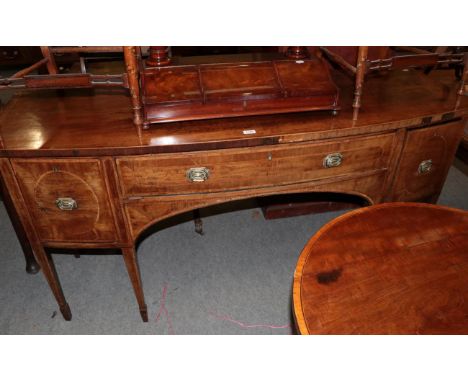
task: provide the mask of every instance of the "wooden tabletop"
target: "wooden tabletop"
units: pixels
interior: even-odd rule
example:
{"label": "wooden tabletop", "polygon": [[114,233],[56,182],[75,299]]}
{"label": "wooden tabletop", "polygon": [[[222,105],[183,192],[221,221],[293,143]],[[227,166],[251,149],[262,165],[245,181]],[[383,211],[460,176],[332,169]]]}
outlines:
{"label": "wooden tabletop", "polygon": [[333,77],[340,90],[340,111],[335,117],[329,112],[311,112],[166,123],[151,125],[149,130],[137,129],[132,122],[132,110],[129,96],[122,90],[66,90],[58,93],[54,91],[31,91],[15,96],[0,113],[0,156],[83,156],[107,154],[116,155],[204,150],[234,147],[243,147],[315,140],[389,131],[405,127],[418,127],[437,122],[444,118],[451,119],[468,115],[468,97],[464,97],[459,108],[455,111],[456,95],[459,84],[452,71],[436,71],[427,76],[420,71],[411,70],[393,72],[380,76],[370,76],[366,80],[361,108],[357,121],[352,120],[353,80],[335,71]]}
{"label": "wooden tabletop", "polygon": [[301,334],[468,334],[468,212],[434,205],[414,203],[389,203],[355,210],[333,220],[312,237],[300,255],[294,277],[293,296],[294,312],[297,326]]}

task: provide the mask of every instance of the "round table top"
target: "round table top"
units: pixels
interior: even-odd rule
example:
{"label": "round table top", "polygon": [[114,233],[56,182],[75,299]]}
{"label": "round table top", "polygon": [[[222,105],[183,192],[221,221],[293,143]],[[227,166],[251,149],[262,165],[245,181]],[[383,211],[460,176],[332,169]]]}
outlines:
{"label": "round table top", "polygon": [[301,253],[294,276],[293,293],[294,314],[300,334],[447,334],[451,333],[468,334],[468,211],[420,203],[386,203],[352,211],[335,219],[320,229],[309,241]]}

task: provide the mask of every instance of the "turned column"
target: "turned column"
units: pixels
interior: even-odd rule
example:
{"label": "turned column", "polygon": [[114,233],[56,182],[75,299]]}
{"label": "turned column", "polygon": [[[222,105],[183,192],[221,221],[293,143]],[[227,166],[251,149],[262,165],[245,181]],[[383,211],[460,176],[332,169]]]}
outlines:
{"label": "turned column", "polygon": [[353,112],[353,120],[357,120],[359,109],[361,105],[362,88],[366,71],[366,66],[368,50],[368,46],[360,46],[358,49],[358,55],[356,68],[355,87],[353,106],[354,111]]}
{"label": "turned column", "polygon": [[140,84],[138,63],[137,56],[137,48],[133,46],[124,46],[123,49],[124,53],[124,57],[128,82],[128,85],[131,97],[132,104],[134,115],[134,121],[135,125],[140,126],[143,124],[142,103],[140,95]]}
{"label": "turned column", "polygon": [[44,58],[48,60],[46,64],[47,68],[49,74],[58,74],[59,72],[53,55],[49,47],[50,46],[41,46],[40,48]]}
{"label": "turned column", "polygon": [[466,95],[467,95],[468,92],[466,88],[468,86],[467,81],[468,83],[468,53],[464,53],[464,60],[463,62],[464,64],[462,76],[460,87],[457,94],[457,97],[455,109],[458,109],[460,105],[462,97]]}
{"label": "turned column", "polygon": [[150,67],[159,67],[167,65],[171,62],[171,58],[169,56],[169,47],[167,46],[150,46],[149,51],[149,56],[146,61],[146,65]]}
{"label": "turned column", "polygon": [[304,46],[290,46],[292,47],[288,47],[285,53],[286,57],[292,59],[303,59],[308,57],[309,55],[307,48]]}

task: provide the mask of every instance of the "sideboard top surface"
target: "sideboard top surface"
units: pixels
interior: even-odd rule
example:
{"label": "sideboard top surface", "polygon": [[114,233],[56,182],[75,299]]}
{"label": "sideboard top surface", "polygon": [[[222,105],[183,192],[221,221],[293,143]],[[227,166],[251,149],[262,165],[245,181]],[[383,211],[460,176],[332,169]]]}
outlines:
{"label": "sideboard top surface", "polygon": [[120,91],[100,91],[72,90],[59,93],[55,91],[42,91],[17,94],[3,109],[0,116],[0,156],[70,156],[106,154],[113,155],[170,152],[253,146],[257,145],[331,138],[392,130],[403,127],[411,127],[436,122],[449,113],[448,118],[468,115],[468,99],[463,99],[460,106],[454,113],[458,84],[452,71],[435,71],[427,76],[418,71],[410,70],[392,72],[366,79],[361,109],[357,121],[352,120],[352,99],[353,85],[352,80],[338,73],[333,74],[335,82],[340,89],[341,109],[335,117],[328,111],[217,119],[168,123],[151,126],[148,130],[137,129],[132,121],[132,112],[129,96]]}

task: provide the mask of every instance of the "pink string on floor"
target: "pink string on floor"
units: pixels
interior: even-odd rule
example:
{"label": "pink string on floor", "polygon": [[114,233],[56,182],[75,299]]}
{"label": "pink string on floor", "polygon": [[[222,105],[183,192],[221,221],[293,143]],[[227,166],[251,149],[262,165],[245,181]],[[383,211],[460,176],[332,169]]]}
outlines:
{"label": "pink string on floor", "polygon": [[175,334],[173,329],[171,317],[166,307],[166,300],[168,285],[169,284],[165,283],[162,291],[162,295],[159,310],[156,316],[156,320],[154,321],[158,322],[163,313],[166,317],[168,324],[169,330],[169,334],[173,335],[174,334]]}
{"label": "pink string on floor", "polygon": [[245,329],[258,328],[280,329],[292,328],[291,327],[291,325],[284,325],[278,326],[267,324],[247,324],[237,320],[233,319],[230,317],[226,315],[219,315],[213,312],[209,312],[209,314],[220,320],[225,321],[231,322]]}

